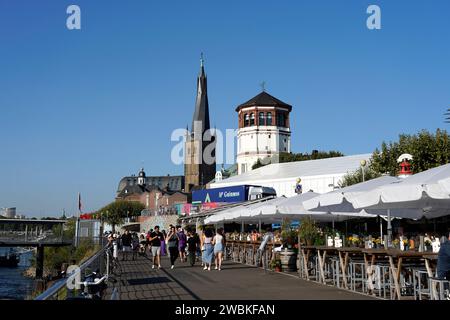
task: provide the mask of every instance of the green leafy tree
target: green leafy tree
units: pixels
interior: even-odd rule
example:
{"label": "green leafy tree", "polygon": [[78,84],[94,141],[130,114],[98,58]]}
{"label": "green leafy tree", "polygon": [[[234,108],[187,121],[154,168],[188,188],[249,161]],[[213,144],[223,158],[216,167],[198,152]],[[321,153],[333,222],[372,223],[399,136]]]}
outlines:
{"label": "green leafy tree", "polygon": [[[343,178],[339,183],[339,187],[345,187],[362,182],[363,182],[363,177],[362,170],[360,169],[356,171],[355,172],[346,174]],[[382,174],[374,170],[369,166],[368,168],[364,169],[364,181],[367,181],[381,176]]]}
{"label": "green leafy tree", "polygon": [[450,141],[449,136],[445,130],[437,129],[434,135],[426,130],[422,130],[417,134],[412,135],[400,134],[398,142],[382,143],[381,150],[375,150],[370,166],[374,170],[379,173],[394,175],[398,173],[399,167],[397,160],[400,155],[404,153],[408,153],[412,155],[411,168],[414,173],[418,173],[450,162]]}
{"label": "green leafy tree", "polygon": [[[400,134],[398,141],[386,143],[382,142],[380,149],[376,149],[368,166],[365,170],[365,180],[369,180],[381,176],[382,174],[397,175],[400,168],[397,159],[402,154],[407,153],[412,155],[411,168],[413,173],[418,173],[450,162],[450,138],[445,130],[437,129],[434,135],[425,129],[414,135]],[[358,170],[345,176],[340,184],[342,186],[348,186],[362,181],[362,173],[360,168]]]}
{"label": "green leafy tree", "polygon": [[144,205],[138,202],[133,201],[117,200],[107,205],[96,212],[95,214],[101,217],[103,221],[111,225],[112,225],[114,232],[115,230],[115,226],[118,225],[123,224],[125,218],[127,217],[140,216],[141,212],[145,207]]}

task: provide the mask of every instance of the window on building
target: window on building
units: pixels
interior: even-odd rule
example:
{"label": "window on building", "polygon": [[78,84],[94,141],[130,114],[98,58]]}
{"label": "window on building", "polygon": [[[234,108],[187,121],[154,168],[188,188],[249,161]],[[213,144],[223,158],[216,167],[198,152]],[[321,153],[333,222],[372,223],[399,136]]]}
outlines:
{"label": "window on building", "polygon": [[261,126],[265,125],[265,114],[264,112],[260,112],[259,115],[259,125]]}
{"label": "window on building", "polygon": [[277,126],[282,127],[286,127],[286,118],[284,113],[280,112],[278,113],[277,114]]}
{"label": "window on building", "polygon": [[244,127],[245,127],[249,126],[250,118],[249,114],[245,114],[244,119]]}
{"label": "window on building", "polygon": [[266,125],[271,126],[272,124],[272,113],[270,112],[267,113]]}
{"label": "window on building", "polygon": [[250,126],[254,126],[255,124],[255,115],[256,114],[252,113],[250,115]]}
{"label": "window on building", "polygon": [[245,173],[246,171],[246,165],[245,164],[241,164],[241,173]]}
{"label": "window on building", "polygon": [[268,136],[269,140],[271,137],[270,133]]}

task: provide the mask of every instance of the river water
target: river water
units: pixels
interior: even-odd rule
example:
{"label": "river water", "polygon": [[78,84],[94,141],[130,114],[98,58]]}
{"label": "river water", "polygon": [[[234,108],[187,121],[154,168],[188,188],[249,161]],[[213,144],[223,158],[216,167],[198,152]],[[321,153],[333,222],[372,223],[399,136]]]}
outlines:
{"label": "river water", "polygon": [[21,254],[19,266],[15,268],[0,267],[0,299],[17,299],[22,300],[26,298],[32,292],[33,288],[33,279],[27,278],[21,274],[30,266],[30,260],[32,257],[32,252],[26,252],[28,253]]}

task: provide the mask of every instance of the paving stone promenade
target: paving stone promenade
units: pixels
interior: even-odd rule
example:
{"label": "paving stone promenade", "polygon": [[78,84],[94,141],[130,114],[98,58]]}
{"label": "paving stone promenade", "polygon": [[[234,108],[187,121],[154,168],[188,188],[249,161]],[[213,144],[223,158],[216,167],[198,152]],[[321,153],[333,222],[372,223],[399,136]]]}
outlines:
{"label": "paving stone promenade", "polygon": [[[150,259],[145,257],[138,257],[137,261],[120,261],[122,271],[118,277],[115,286],[119,291],[119,300],[146,300],[150,299],[163,300],[229,300],[233,299],[242,300],[260,300],[267,299],[286,300],[309,299],[357,300],[362,299],[372,299],[370,297],[300,279],[294,276],[276,273],[249,266],[226,261],[221,271],[204,271],[198,262],[195,267],[190,267],[188,263],[177,262],[174,269],[170,269],[168,257],[163,257],[161,269],[152,269]],[[113,288],[109,286],[108,297],[111,293]]]}

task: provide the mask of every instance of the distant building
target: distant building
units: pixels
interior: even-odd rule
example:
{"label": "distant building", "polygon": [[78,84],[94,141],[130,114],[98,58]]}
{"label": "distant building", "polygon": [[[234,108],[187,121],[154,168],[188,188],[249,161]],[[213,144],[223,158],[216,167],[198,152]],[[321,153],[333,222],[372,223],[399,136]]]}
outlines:
{"label": "distant building", "polygon": [[260,159],[268,158],[283,152],[289,153],[291,149],[291,135],[289,119],[289,115],[292,109],[292,106],[278,99],[264,91],[236,108],[236,112],[238,112],[237,156],[236,162],[238,166],[238,175],[252,170],[252,166]]}
{"label": "distant building", "polygon": [[2,211],[1,215],[6,218],[12,219],[16,218],[16,209],[15,207],[11,207],[9,208],[3,208]]}
{"label": "distant building", "polygon": [[[175,205],[180,204],[185,204],[188,200],[188,195],[182,191],[182,188],[184,180],[182,176],[147,177],[143,168],[136,176],[126,177],[121,180],[116,197],[117,200],[133,201],[142,203],[146,208],[150,214],[160,213],[161,214],[176,214]],[[178,188],[173,190],[172,187]]]}
{"label": "distant building", "polygon": [[146,176],[144,169],[142,168],[138,174],[138,176],[133,175],[122,178],[119,183],[116,195],[118,199],[131,196],[133,195],[138,196],[143,193],[152,191],[155,188],[163,189],[165,188],[172,191],[184,191],[184,176]]}

